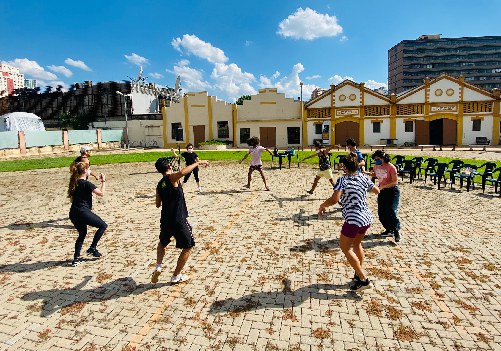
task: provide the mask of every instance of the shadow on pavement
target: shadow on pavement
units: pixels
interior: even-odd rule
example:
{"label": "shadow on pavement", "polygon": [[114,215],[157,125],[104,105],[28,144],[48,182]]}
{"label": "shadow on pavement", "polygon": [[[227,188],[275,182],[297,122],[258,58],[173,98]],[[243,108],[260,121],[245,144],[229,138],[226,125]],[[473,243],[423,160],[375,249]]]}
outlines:
{"label": "shadow on pavement", "polygon": [[43,300],[43,303],[40,316],[46,317],[61,309],[67,308],[69,311],[72,306],[79,306],[75,304],[83,304],[91,302],[98,302],[115,299],[132,295],[139,295],[150,289],[155,289],[172,285],[171,283],[143,284],[137,284],[131,277],[120,278],[102,285],[96,288],[90,289],[82,289],[91,280],[92,276],[86,276],[83,281],[73,288],[65,289],[53,289],[29,293],[21,297],[22,300],[29,301]]}
{"label": "shadow on pavement", "polygon": [[290,288],[290,281],[285,279],[283,291],[267,292],[259,292],[243,296],[237,299],[230,298],[216,301],[210,307],[209,313],[213,314],[220,313],[224,313],[237,314],[265,308],[292,308],[300,305],[309,299],[328,300],[335,300],[344,299],[356,301],[363,300],[359,295],[349,290],[348,284],[312,284],[293,291]]}
{"label": "shadow on pavement", "polygon": [[39,262],[35,262],[27,263],[23,262],[5,265],[0,265],[0,272],[14,272],[18,273],[27,272],[31,272],[44,269],[61,266],[65,266],[69,265],[70,261],[52,260],[54,261]]}
{"label": "shadow on pavement", "polygon": [[341,212],[341,208],[338,208],[333,211],[327,212],[319,219],[318,214],[304,215],[305,213],[304,209],[300,209],[300,213],[294,214],[290,217],[278,217],[274,219],[282,222],[292,220],[295,225],[302,226],[308,226],[312,225],[307,221],[318,220],[342,220],[341,216],[332,216],[330,215],[339,212]]}
{"label": "shadow on pavement", "polygon": [[[305,252],[310,251],[323,252],[327,252],[335,250],[339,250],[339,240],[338,238],[326,240],[324,242],[323,238],[315,238],[311,239],[303,240],[303,244],[297,245],[290,248],[290,252]],[[394,244],[392,241],[384,240],[388,237],[382,237],[379,235],[370,234],[365,236],[362,242],[364,249],[366,249],[377,246],[393,246]]]}
{"label": "shadow on pavement", "polygon": [[69,221],[68,217],[64,218],[53,219],[36,223],[31,222],[17,221],[4,227],[0,227],[1,230],[7,228],[11,230],[26,230],[38,228],[47,228],[51,227],[51,228],[74,229],[73,225],[63,224],[56,224],[56,222],[65,221]]}

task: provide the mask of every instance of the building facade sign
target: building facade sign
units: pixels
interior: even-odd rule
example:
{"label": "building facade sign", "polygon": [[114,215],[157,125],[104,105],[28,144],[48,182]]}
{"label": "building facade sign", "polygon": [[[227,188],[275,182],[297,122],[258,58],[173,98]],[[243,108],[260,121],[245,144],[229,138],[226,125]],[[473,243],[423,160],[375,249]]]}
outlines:
{"label": "building facade sign", "polygon": [[457,106],[455,105],[436,105],[434,106],[430,106],[430,112],[456,112],[457,110]]}
{"label": "building facade sign", "polygon": [[342,117],[345,116],[359,115],[359,109],[357,108],[353,108],[355,109],[342,109],[336,110],[336,116]]}

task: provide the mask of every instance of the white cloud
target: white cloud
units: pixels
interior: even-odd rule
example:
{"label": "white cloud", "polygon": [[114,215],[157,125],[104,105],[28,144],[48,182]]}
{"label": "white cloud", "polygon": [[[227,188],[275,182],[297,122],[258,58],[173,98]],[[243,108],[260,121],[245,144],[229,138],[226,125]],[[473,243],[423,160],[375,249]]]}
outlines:
{"label": "white cloud", "polygon": [[198,38],[197,36],[185,34],[182,38],[176,38],[172,40],[171,45],[177,50],[182,53],[185,52],[207,60],[208,61],[215,64],[218,63],[224,63],[228,61],[228,57],[225,56],[224,51]]}
{"label": "white cloud", "polygon": [[279,23],[279,29],[277,33],[285,37],[289,37],[297,39],[313,40],[322,37],[334,37],[342,33],[343,29],[337,22],[336,16],[330,16],[326,14],[320,14],[309,8],[303,9],[299,7],[294,14],[290,15]]}
{"label": "white cloud", "polygon": [[64,66],[59,66],[51,65],[46,67],[48,68],[54,72],[59,73],[65,76],[66,77],[71,77],[73,74],[73,72]]}
{"label": "white cloud", "polygon": [[74,60],[70,58],[67,58],[64,62],[68,65],[81,69],[85,71],[92,71],[92,69],[87,66],[83,61],[79,60]]}
{"label": "white cloud", "polygon": [[254,43],[252,41],[246,40],[244,44],[245,47],[248,47],[252,45]]}
{"label": "white cloud", "polygon": [[345,35],[344,35],[340,38],[340,42],[343,42],[348,41],[348,37]]}
{"label": "white cloud", "polygon": [[343,77],[341,76],[336,74],[328,79],[329,82],[331,82],[336,85],[344,81],[345,80],[349,80],[354,81],[354,78],[349,76],[345,76]]}
{"label": "white cloud", "polygon": [[149,76],[155,79],[160,79],[164,77],[162,74],[154,72],[155,73],[149,73]]}
{"label": "white cloud", "polygon": [[321,78],[321,76],[319,75],[311,75],[313,76],[308,76],[304,78],[307,80],[309,80]]}
{"label": "white cloud", "polygon": [[[288,97],[296,98],[300,97],[301,93],[301,88],[300,84],[301,80],[299,74],[304,71],[304,66],[300,63],[298,63],[293,66],[291,74],[289,76],[285,76],[277,81],[274,80],[278,77],[277,72],[270,78],[263,75],[260,76],[260,82],[259,86],[262,88],[269,87],[275,87],[279,92],[284,93]],[[302,93],[303,91],[303,99],[306,100],[308,96],[310,96],[312,91],[318,86],[315,85],[303,84]]]}
{"label": "white cloud", "polygon": [[47,71],[42,67],[35,61],[30,60],[26,58],[22,59],[17,59],[10,61],[4,62],[7,64],[15,67],[19,69],[21,73],[32,78],[43,80],[56,80],[58,76],[53,73]]}
{"label": "white cloud", "polygon": [[379,82],[372,80],[367,80],[365,83],[365,87],[369,89],[377,89],[381,87],[387,89],[388,87],[386,83]]}
{"label": "white cloud", "polygon": [[257,93],[252,84],[256,80],[253,74],[245,72],[237,65],[233,63],[227,65],[223,63],[216,63],[211,75],[211,77],[214,81],[214,88],[220,91],[227,96],[228,96],[231,101],[235,101],[239,97],[243,95],[252,95]]}
{"label": "white cloud", "polygon": [[203,79],[203,71],[192,68],[188,66],[189,62],[188,60],[181,60],[174,67],[172,71],[168,70],[166,72],[172,73],[181,77],[181,84],[186,87],[185,91],[195,91],[206,90],[211,87],[210,83],[209,83]]}
{"label": "white cloud", "polygon": [[129,62],[134,64],[138,66],[147,65],[149,62],[150,61],[146,58],[138,55],[134,53],[130,54],[132,55],[124,55],[124,56]]}

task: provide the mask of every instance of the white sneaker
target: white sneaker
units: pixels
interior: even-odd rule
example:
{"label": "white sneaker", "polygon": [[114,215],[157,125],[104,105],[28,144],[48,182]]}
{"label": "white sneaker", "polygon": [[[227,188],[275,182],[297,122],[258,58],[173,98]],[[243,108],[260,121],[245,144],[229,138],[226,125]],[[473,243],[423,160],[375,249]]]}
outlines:
{"label": "white sneaker", "polygon": [[190,279],[190,277],[188,275],[180,274],[179,275],[171,277],[171,283],[177,284],[178,283],[184,282]]}
{"label": "white sneaker", "polygon": [[159,275],[160,275],[162,271],[161,272],[161,268],[157,267],[153,273],[151,279],[151,283],[157,284],[155,283],[157,283],[159,279]]}

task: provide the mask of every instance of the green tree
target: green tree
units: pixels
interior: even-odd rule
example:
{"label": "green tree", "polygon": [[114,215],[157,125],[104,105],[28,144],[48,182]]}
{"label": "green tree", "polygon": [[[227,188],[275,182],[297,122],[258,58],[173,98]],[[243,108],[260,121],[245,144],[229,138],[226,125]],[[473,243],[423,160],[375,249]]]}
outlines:
{"label": "green tree", "polygon": [[84,130],[88,129],[88,125],[96,119],[88,112],[84,112],[74,115],[69,112],[65,112],[60,115],[60,121],[61,127],[70,127],[76,130]]}
{"label": "green tree", "polygon": [[246,100],[251,100],[251,96],[249,95],[243,95],[237,99],[236,104],[239,105],[243,105],[243,101]]}

